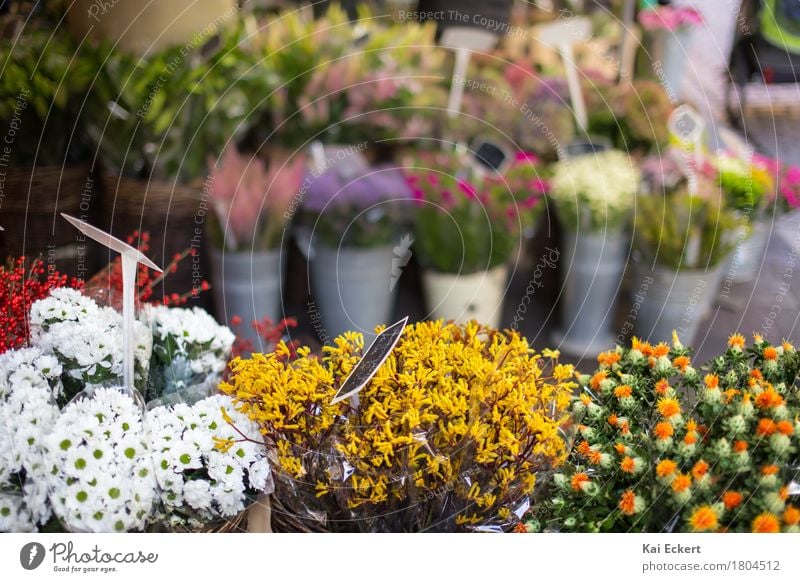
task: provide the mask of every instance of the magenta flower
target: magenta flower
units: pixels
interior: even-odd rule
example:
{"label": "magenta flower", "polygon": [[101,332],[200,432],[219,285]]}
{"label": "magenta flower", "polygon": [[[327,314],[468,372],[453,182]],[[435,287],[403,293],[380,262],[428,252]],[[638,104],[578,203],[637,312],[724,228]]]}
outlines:
{"label": "magenta flower", "polygon": [[475,199],[477,196],[477,192],[474,186],[468,182],[462,179],[458,179],[457,184],[460,190],[470,199]]}

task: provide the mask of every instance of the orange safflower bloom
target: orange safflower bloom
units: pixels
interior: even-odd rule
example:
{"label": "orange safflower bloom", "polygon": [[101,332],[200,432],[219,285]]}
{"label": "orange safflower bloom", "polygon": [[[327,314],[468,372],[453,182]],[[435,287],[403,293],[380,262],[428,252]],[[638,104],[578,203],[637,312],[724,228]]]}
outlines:
{"label": "orange safflower bloom", "polygon": [[750,371],[750,377],[759,380],[763,380],[763,375],[760,370],[760,369],[756,368]]}
{"label": "orange safflower bloom", "polygon": [[707,374],[704,379],[705,386],[709,389],[715,389],[719,387],[719,377],[715,374]]}
{"label": "orange safflower bloom", "polygon": [[693,432],[697,430],[698,426],[695,420],[691,419],[686,423],[686,430],[689,432]]}
{"label": "orange safflower bloom", "polygon": [[591,451],[591,447],[587,440],[583,440],[577,445],[576,450],[583,456],[587,456]]}
{"label": "orange safflower bloom", "polygon": [[599,451],[592,451],[588,456],[588,460],[590,464],[594,464],[595,465],[600,464],[601,459],[603,454]]}
{"label": "orange safflower bloom", "polygon": [[622,493],[618,506],[622,513],[629,516],[635,514],[635,493],[631,490],[627,490]]}
{"label": "orange safflower bloom", "polygon": [[688,474],[681,473],[674,479],[671,486],[673,491],[676,493],[680,493],[688,489],[691,485],[691,478]]}
{"label": "orange safflower bloom", "polygon": [[696,444],[697,440],[697,433],[695,432],[687,432],[683,439],[683,442],[688,445]]}
{"label": "orange safflower bloom", "polygon": [[658,477],[665,477],[670,475],[674,473],[677,468],[677,463],[670,459],[664,459],[657,464],[656,469],[656,473]]}
{"label": "orange safflower bloom", "polygon": [[615,414],[611,414],[607,419],[608,424],[612,426],[612,427],[616,427],[618,422],[618,416]]}
{"label": "orange safflower bloom", "polygon": [[784,403],[782,396],[776,392],[772,386],[769,386],[756,396],[754,403],[758,408],[770,408],[779,406]]}
{"label": "orange safflower bloom", "polygon": [[700,460],[692,467],[692,474],[695,479],[699,479],[707,473],[709,468],[709,464],[704,460]]}
{"label": "orange safflower bloom", "polygon": [[761,473],[766,476],[773,475],[777,474],[780,470],[778,465],[772,464],[770,465],[766,465],[761,468]]}
{"label": "orange safflower bloom", "polygon": [[621,443],[615,443],[614,447],[617,453],[621,455],[625,454],[627,448],[625,444]]}
{"label": "orange safflower bloom", "polygon": [[759,420],[756,430],[756,434],[761,437],[766,436],[770,436],[775,433],[777,429],[777,424],[771,419],[767,418],[763,418]]}
{"label": "orange safflower bloom", "polygon": [[697,532],[706,531],[712,531],[718,528],[718,520],[713,508],[707,505],[704,505],[697,508],[688,519],[693,531]]}
{"label": "orange safflower bloom", "polygon": [[785,352],[786,351],[790,351],[788,352],[794,351],[794,345],[789,342],[785,340],[782,342],[782,346]]}
{"label": "orange safflower bloom", "polygon": [[590,481],[589,477],[584,473],[576,473],[571,480],[571,486],[573,490],[578,491],[582,491],[581,485]]}
{"label": "orange safflower bloom", "polygon": [[652,355],[653,348],[649,342],[641,342],[638,338],[634,337],[632,340],[632,349],[640,351],[643,355],[648,356]]}
{"label": "orange safflower bloom", "polygon": [[742,440],[738,440],[733,443],[733,451],[737,453],[743,452],[748,450],[748,446],[749,446],[747,442]]}
{"label": "orange safflower bloom", "polygon": [[797,508],[791,505],[788,505],[783,515],[784,524],[785,523],[788,525],[800,525],[800,509]]}
{"label": "orange safflower bloom", "polygon": [[528,533],[527,528],[522,522],[516,524],[513,530],[513,533]]}
{"label": "orange safflower bloom", "polygon": [[653,350],[652,355],[657,358],[669,355],[669,346],[664,342],[660,342]]}
{"label": "orange safflower bloom", "polygon": [[744,349],[746,342],[745,338],[742,334],[736,333],[731,335],[728,339],[728,347],[736,347],[742,349]]}
{"label": "orange safflower bloom", "polygon": [[592,376],[590,380],[590,384],[593,389],[598,390],[601,382],[607,379],[608,375],[605,370],[600,370]]}
{"label": "orange safflower bloom", "polygon": [[591,402],[591,397],[590,395],[586,393],[582,393],[579,397],[582,404],[586,406],[588,406]]}
{"label": "orange safflower bloom", "polygon": [[780,530],[780,525],[776,516],[770,512],[763,512],[754,519],[752,523],[752,533],[778,533]]}
{"label": "orange safflower bloom", "polygon": [[621,398],[630,397],[632,394],[632,390],[631,386],[627,385],[621,385],[615,388],[614,393],[617,398]]}
{"label": "orange safflower bloom", "polygon": [[776,348],[772,346],[767,346],[763,351],[763,357],[767,360],[773,361],[777,359],[778,355]]}
{"label": "orange safflower bloom", "polygon": [[626,473],[633,474],[635,469],[634,459],[629,456],[625,456],[620,463],[620,470]]}
{"label": "orange safflower bloom", "polygon": [[620,354],[615,351],[609,351],[600,353],[597,358],[599,364],[601,365],[610,367],[617,363],[621,358]]}
{"label": "orange safflower bloom", "polygon": [[657,404],[658,411],[663,417],[668,418],[678,415],[681,411],[680,405],[676,398],[661,398]]}
{"label": "orange safflower bloom", "polygon": [[667,422],[660,422],[655,425],[653,433],[655,437],[660,440],[662,440],[671,437],[674,433],[674,429],[671,423]]}
{"label": "orange safflower bloom", "polygon": [[786,420],[781,420],[776,424],[777,431],[784,435],[789,436],[793,435],[794,429],[794,425],[790,421]]}
{"label": "orange safflower bloom", "polygon": [[730,510],[735,508],[739,506],[743,500],[743,495],[736,491],[726,491],[722,496],[722,500],[726,510]]}
{"label": "orange safflower bloom", "polygon": [[729,389],[724,391],[723,394],[725,397],[725,403],[727,404],[731,403],[735,396],[736,396],[741,393],[740,392],[739,390],[732,388]]}
{"label": "orange safflower bloom", "polygon": [[666,394],[670,387],[669,382],[665,379],[660,379],[655,385],[654,390],[658,395],[662,395]]}
{"label": "orange safflower bloom", "polygon": [[619,427],[622,434],[625,435],[630,434],[629,423],[630,422],[626,421],[622,423],[621,423],[620,427]]}
{"label": "orange safflower bloom", "polygon": [[788,498],[789,494],[788,491],[788,486],[784,486],[782,487],[781,487],[778,494],[780,499],[785,502]]}
{"label": "orange safflower bloom", "polygon": [[676,357],[673,361],[673,366],[684,372],[691,363],[690,357],[684,355],[685,356],[680,356]]}

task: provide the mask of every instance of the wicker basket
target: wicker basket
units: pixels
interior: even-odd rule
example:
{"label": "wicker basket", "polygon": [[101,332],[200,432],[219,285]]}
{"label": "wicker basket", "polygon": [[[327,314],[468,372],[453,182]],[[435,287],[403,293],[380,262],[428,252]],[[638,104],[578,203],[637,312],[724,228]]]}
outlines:
{"label": "wicker basket", "polygon": [[[150,248],[147,254],[159,267],[166,267],[173,259],[174,255],[194,247],[198,253],[198,257],[188,257],[181,262],[177,271],[170,273],[155,292],[157,297],[172,293],[185,294],[200,284],[201,280],[208,279],[203,232],[208,210],[202,184],[188,186],[167,182],[140,180],[104,175],[102,179],[103,196],[97,225],[123,240],[135,232],[147,231],[150,235]],[[199,300],[192,300],[192,304],[207,307],[205,295],[200,295]]]}
{"label": "wicker basket", "polygon": [[0,224],[4,229],[0,251],[3,257],[10,255],[43,256],[48,266],[67,274],[87,278],[96,270],[96,248],[83,238],[78,231],[59,216],[64,213],[92,222],[98,207],[96,185],[89,165],[67,166],[11,167],[6,170],[5,182],[0,201]]}

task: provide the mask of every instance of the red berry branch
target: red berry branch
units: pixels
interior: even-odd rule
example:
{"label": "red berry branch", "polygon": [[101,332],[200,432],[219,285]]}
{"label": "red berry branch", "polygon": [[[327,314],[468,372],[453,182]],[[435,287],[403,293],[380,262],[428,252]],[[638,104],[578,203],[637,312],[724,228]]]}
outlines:
{"label": "red berry branch", "polygon": [[0,353],[23,346],[28,342],[30,333],[28,316],[31,306],[37,300],[46,298],[52,289],[67,286],[80,289],[84,282],[74,278],[69,278],[55,270],[46,268],[41,258],[28,261],[25,256],[14,259],[9,259],[6,265],[0,265]]}

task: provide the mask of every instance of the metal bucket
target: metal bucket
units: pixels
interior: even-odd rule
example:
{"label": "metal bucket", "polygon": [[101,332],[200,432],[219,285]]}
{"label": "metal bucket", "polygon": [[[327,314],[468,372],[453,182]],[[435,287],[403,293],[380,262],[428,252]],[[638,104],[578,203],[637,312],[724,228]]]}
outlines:
{"label": "metal bucket", "polygon": [[560,349],[568,353],[578,355],[593,354],[613,346],[614,342],[611,327],[613,321],[615,299],[620,289],[627,251],[630,243],[628,236],[620,233],[576,233],[565,229],[564,234],[564,261],[562,265],[562,294],[560,299],[561,329],[555,333],[554,339]]}
{"label": "metal bucket", "polygon": [[329,341],[348,330],[364,333],[366,346],[375,337],[374,328],[378,325],[390,323],[395,296],[392,283],[393,245],[388,245],[370,249],[333,248],[318,244],[314,249],[310,263],[312,290],[323,328],[316,331],[321,340]]}
{"label": "metal bucket", "polygon": [[281,296],[281,287],[283,255],[281,250],[276,250],[245,252],[229,252],[212,247],[211,256],[212,289],[218,318],[229,324],[232,317],[237,316],[241,317],[243,322],[237,333],[240,337],[250,340],[257,351],[263,351],[268,348],[259,337],[251,325],[252,321],[260,320],[267,316],[274,322],[282,319]]}
{"label": "metal bucket", "polygon": [[677,332],[682,342],[689,344],[694,341],[699,325],[710,312],[716,299],[719,286],[724,270],[725,260],[721,264],[707,271],[702,269],[676,271],[658,266],[652,269],[647,265],[639,263],[636,267],[636,286],[647,290],[634,298],[638,305],[638,313],[634,326],[637,337],[653,342],[670,341],[673,329]]}
{"label": "metal bucket", "polygon": [[508,265],[502,265],[487,271],[464,275],[460,274],[444,273],[428,270],[423,273],[423,282],[431,317],[435,319],[453,320],[457,323],[465,323],[474,319],[481,323],[495,328],[499,327],[503,300],[508,278]]}
{"label": "metal bucket", "polygon": [[732,274],[731,281],[735,283],[741,283],[753,281],[760,270],[767,249],[769,238],[770,224],[763,221],[753,221],[750,236],[740,241],[732,255],[726,272]]}

